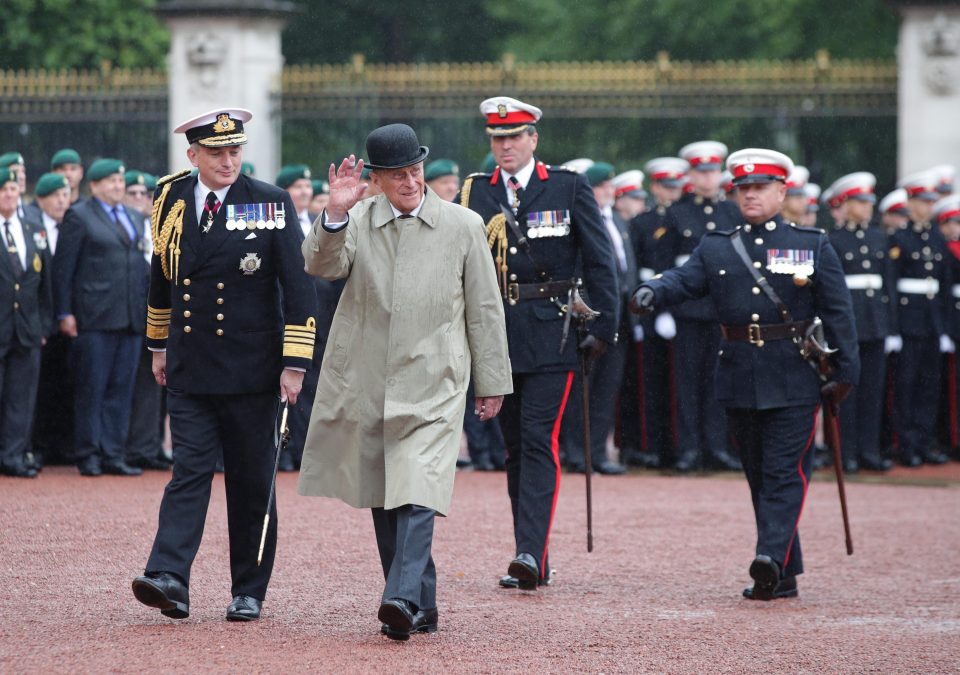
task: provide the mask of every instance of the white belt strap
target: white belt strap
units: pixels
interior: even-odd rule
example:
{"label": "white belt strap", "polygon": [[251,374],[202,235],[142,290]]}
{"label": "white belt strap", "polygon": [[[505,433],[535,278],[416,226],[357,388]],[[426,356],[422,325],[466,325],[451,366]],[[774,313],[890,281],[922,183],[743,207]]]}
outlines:
{"label": "white belt strap", "polygon": [[897,292],[907,294],[919,294],[931,296],[938,294],[940,290],[939,280],[927,277],[929,278],[902,278],[897,281]]}
{"label": "white belt strap", "polygon": [[960,299],[960,284],[956,284],[952,286],[952,294],[954,298],[956,298]]}
{"label": "white belt strap", "polygon": [[675,260],[675,266],[678,267],[682,266],[690,257],[690,255],[678,255]]}
{"label": "white belt strap", "polygon": [[853,290],[880,290],[883,285],[883,280],[881,275],[877,274],[852,274],[845,277],[847,288]]}

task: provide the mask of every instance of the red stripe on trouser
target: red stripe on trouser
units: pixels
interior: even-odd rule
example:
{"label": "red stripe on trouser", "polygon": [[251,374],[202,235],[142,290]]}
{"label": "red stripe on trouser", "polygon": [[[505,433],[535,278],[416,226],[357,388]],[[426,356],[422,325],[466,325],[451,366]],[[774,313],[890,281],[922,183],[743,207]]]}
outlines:
{"label": "red stripe on trouser", "polygon": [[812,429],[805,448],[801,454],[798,462],[797,469],[803,484],[803,497],[801,504],[783,562],[783,570],[787,567],[790,557],[793,543],[796,538],[800,520],[806,500],[809,485],[808,480],[803,471],[803,462],[806,455],[812,445],[815,435],[820,408],[818,405],[813,416],[813,420]]}
{"label": "red stripe on trouser", "polygon": [[545,571],[550,533],[555,515],[561,479],[561,472],[559,454],[559,436],[564,412],[574,377],[574,371],[569,371],[563,395],[551,435],[551,450],[554,462],[556,474],[555,488],[545,540],[543,554],[540,561],[540,579],[545,578]]}

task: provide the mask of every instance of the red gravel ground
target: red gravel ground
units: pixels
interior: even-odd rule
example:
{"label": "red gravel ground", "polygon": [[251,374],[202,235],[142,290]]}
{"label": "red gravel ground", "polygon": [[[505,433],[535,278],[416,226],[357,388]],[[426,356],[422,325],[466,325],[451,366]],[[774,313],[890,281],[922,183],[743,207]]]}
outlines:
{"label": "red gravel ground", "polygon": [[732,476],[681,478],[645,473],[595,479],[595,553],[585,553],[583,477],[565,475],[552,543],[555,584],[534,594],[500,590],[495,583],[514,553],[504,474],[460,473],[451,517],[438,521],[434,551],[439,573],[440,632],[397,644],[379,635],[376,614],[383,583],[369,514],[332,501],[298,497],[295,474],[282,474],[279,482],[280,540],[277,565],[261,622],[229,624],[222,617],[230,598],[222,479],[217,478],[205,538],[195,565],[189,620],[172,621],[134,601],[129,585],[148,555],[166,474],[153,472],[141,478],[81,478],[69,467],[49,467],[38,480],[0,479],[0,564],[5,582],[0,607],[0,672],[471,672],[880,672],[958,672],[960,662],[960,464],[916,474],[901,470],[881,483],[861,480],[847,484],[857,553],[845,556],[836,487],[824,480],[814,481],[801,528],[807,567],[797,600],[757,603],[741,599],[754,542],[754,524],[745,480]]}

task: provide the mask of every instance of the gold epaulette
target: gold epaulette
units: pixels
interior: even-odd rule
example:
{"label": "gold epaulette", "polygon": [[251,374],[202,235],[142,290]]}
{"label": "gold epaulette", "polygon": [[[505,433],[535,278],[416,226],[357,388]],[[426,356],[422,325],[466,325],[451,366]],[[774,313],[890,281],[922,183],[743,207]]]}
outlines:
{"label": "gold epaulette", "polygon": [[464,207],[469,208],[470,195],[472,187],[473,177],[473,174],[464,179],[464,181],[461,187],[461,195],[460,204]]}
{"label": "gold epaulette", "polygon": [[313,358],[316,333],[316,321],[313,317],[309,317],[304,325],[285,325],[284,336],[283,357],[305,358],[309,360]]}
{"label": "gold epaulette", "polygon": [[159,187],[175,182],[188,176],[193,172],[189,168],[175,173],[167,175],[158,180],[157,185]]}
{"label": "gold epaulette", "polygon": [[168,338],[171,319],[171,308],[159,309],[148,305],[147,312],[147,318],[146,335],[148,339],[159,340],[164,340]]}
{"label": "gold epaulette", "polygon": [[[182,232],[182,214],[186,203],[182,200],[178,200],[162,224],[160,220],[166,198],[173,183],[187,177],[191,174],[191,170],[185,170],[162,177],[158,182],[158,187],[162,190],[154,202],[151,215],[151,226],[154,250],[154,254],[160,256],[163,273],[166,279],[170,280],[176,275],[175,264],[173,251],[166,255],[168,247],[176,250],[176,262],[179,257],[179,236]],[[171,246],[170,237],[175,231],[177,235],[175,245]]]}
{"label": "gold epaulette", "polygon": [[504,297],[507,297],[507,276],[508,270],[507,259],[508,241],[506,216],[502,213],[498,213],[492,217],[486,225],[486,230],[488,246],[494,254],[499,285]]}

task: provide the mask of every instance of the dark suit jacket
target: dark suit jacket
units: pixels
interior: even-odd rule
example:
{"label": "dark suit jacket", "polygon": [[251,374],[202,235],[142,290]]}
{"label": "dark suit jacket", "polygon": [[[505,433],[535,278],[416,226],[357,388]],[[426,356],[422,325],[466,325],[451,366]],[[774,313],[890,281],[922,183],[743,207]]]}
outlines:
{"label": "dark suit jacket", "polygon": [[[195,395],[250,394],[277,391],[282,367],[297,367],[309,370],[313,361],[318,315],[316,292],[305,270],[301,247],[303,236],[289,193],[265,182],[241,175],[228,191],[210,232],[201,238],[195,206],[194,193],[197,177],[185,177],[172,183],[160,214],[160,226],[180,199],[184,204],[179,266],[176,278],[165,278],[160,257],[153,254],[150,277],[148,347],[167,350],[167,386]],[[245,204],[283,204],[286,222],[283,228],[226,230],[228,206]],[[247,261],[253,269],[243,270],[240,261]]]}
{"label": "dark suit jacket", "polygon": [[0,349],[16,345],[27,347],[40,347],[42,337],[47,335],[52,324],[51,268],[49,250],[44,246],[45,238],[41,238],[42,226],[24,219],[22,223],[26,249],[26,268],[19,279],[15,278],[9,255],[0,255]]}
{"label": "dark suit jacket", "polygon": [[[620,291],[623,302],[621,306],[621,323],[625,323],[632,328],[639,323],[639,317],[628,310],[627,304],[639,280],[639,274],[636,255],[630,232],[631,228],[630,222],[624,219],[614,210],[613,219],[621,235],[623,241],[624,251],[627,262],[627,269],[623,271],[619,270],[619,263],[616,263],[617,270],[620,271]],[[624,340],[632,340],[632,335],[623,335],[619,337]]]}
{"label": "dark suit jacket", "polygon": [[142,333],[145,326],[146,288],[146,263],[143,256],[144,217],[131,209],[125,209],[136,231],[136,237],[132,242],[123,226],[113,222],[96,199],[92,197],[77,202],[66,213],[60,228],[54,272],[54,293],[56,316],[75,315],[79,331],[130,331]]}

